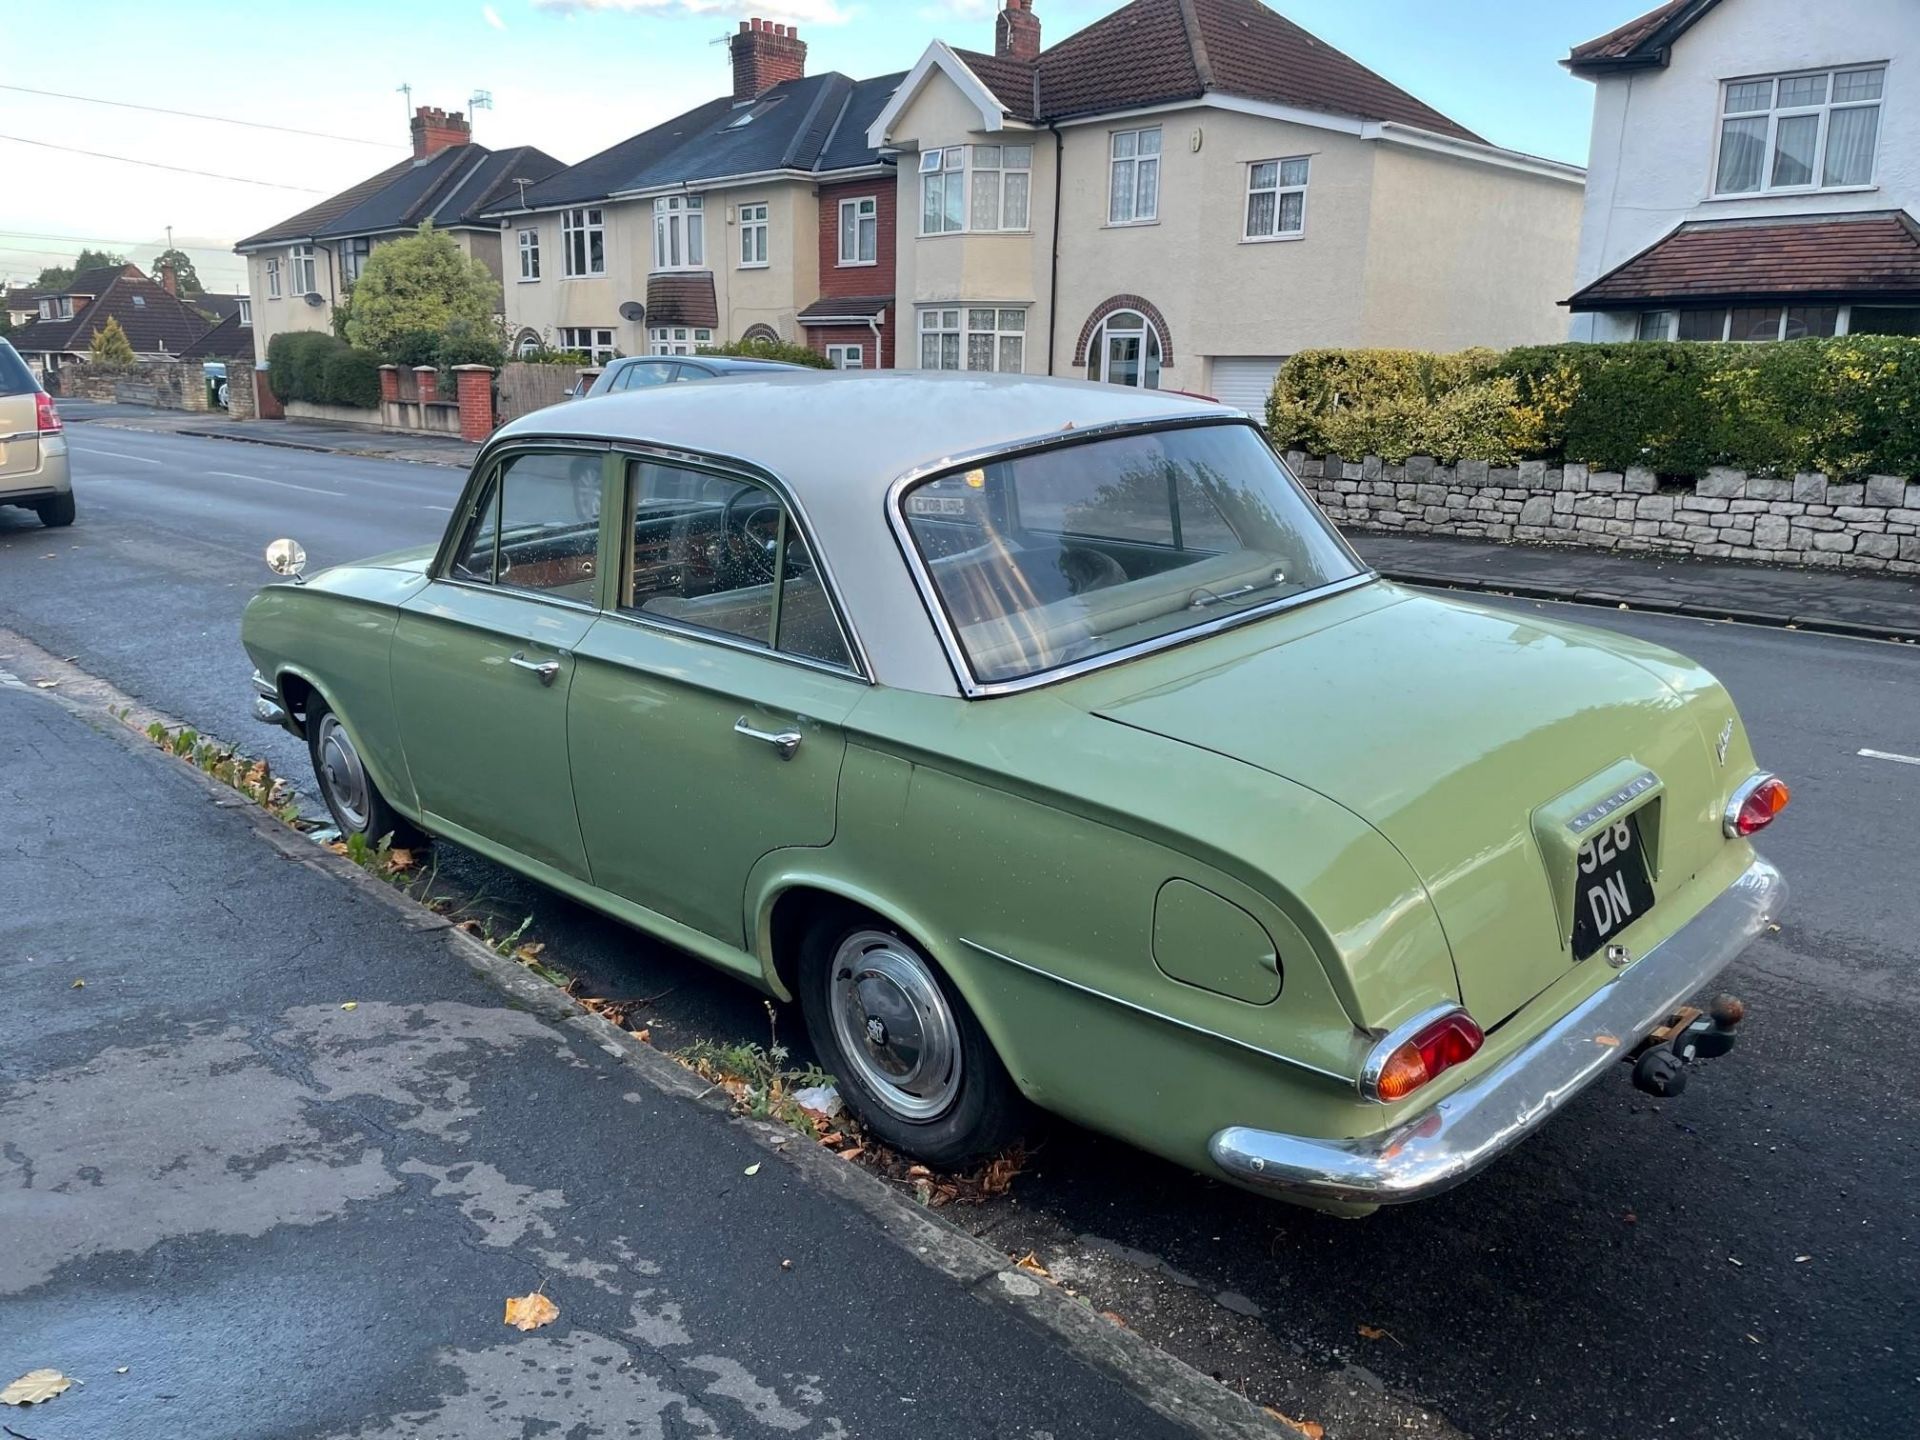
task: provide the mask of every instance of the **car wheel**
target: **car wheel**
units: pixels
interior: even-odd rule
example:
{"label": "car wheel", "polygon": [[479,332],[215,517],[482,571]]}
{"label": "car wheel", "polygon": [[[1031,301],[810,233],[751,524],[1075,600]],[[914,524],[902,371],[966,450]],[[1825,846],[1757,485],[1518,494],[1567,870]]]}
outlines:
{"label": "car wheel", "polygon": [[913,942],[866,916],[826,915],[810,929],[801,953],[798,979],[808,1032],[824,1068],[834,1075],[844,1099],[865,1127],[878,1138],[933,1165],[956,1169],[992,1156],[1019,1136],[1025,1117],[1025,1105],[978,1022],[942,974]]}
{"label": "car wheel", "polygon": [[51,529],[73,525],[76,515],[76,507],[73,493],[69,492],[36,502],[34,508],[43,524]]}
{"label": "car wheel", "polygon": [[343,836],[359,834],[372,844],[390,835],[395,846],[409,847],[421,838],[416,828],[389,805],[369,775],[351,735],[335,714],[317,699],[312,705],[306,719],[306,731],[316,779],[324,803]]}

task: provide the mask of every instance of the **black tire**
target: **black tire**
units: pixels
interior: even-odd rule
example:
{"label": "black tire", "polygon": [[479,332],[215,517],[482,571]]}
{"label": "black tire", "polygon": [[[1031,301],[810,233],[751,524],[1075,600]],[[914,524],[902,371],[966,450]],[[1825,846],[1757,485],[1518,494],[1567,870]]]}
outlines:
{"label": "black tire", "polygon": [[[795,976],[808,1033],[823,1068],[834,1076],[843,1099],[870,1134],[934,1167],[958,1170],[992,1157],[1019,1138],[1028,1120],[1027,1106],[974,1015],[940,970],[909,937],[860,910],[836,910],[822,914],[807,930]],[[909,984],[929,985],[914,1008],[930,1035],[949,1032],[952,1066],[940,1065],[935,1079],[920,1082],[926,1095],[912,1095],[877,1078],[887,1060],[899,1063],[883,1024],[880,1045],[865,1044],[862,1057],[852,1053],[842,1031],[852,1019],[835,1024],[836,992],[860,993],[851,977],[876,965],[897,966]],[[879,985],[876,1001],[905,1001],[908,994],[883,975],[869,975],[866,986]],[[879,1018],[862,1006],[863,1028]],[[948,1053],[926,1046],[915,1055]]]}
{"label": "black tire", "polygon": [[361,834],[371,846],[388,836],[395,847],[412,848],[424,838],[415,826],[392,808],[365,769],[352,735],[317,695],[311,702],[305,718],[305,731],[318,789],[341,835]]}
{"label": "black tire", "polygon": [[34,507],[43,525],[49,528],[59,528],[72,525],[76,517],[76,506],[72,491],[38,501]]}

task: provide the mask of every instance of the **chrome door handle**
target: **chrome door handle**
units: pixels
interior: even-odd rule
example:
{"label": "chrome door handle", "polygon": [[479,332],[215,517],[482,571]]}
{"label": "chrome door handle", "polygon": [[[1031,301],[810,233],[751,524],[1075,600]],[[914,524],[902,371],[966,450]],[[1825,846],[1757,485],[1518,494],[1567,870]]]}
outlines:
{"label": "chrome door handle", "polygon": [[516,653],[508,658],[513,666],[529,671],[537,675],[542,685],[551,687],[561,668],[559,662],[552,660],[541,662],[528,659],[524,653]]}
{"label": "chrome door handle", "polygon": [[785,761],[793,758],[803,739],[803,735],[796,731],[766,732],[753,728],[747,717],[743,716],[735,722],[734,733],[772,746],[781,760]]}

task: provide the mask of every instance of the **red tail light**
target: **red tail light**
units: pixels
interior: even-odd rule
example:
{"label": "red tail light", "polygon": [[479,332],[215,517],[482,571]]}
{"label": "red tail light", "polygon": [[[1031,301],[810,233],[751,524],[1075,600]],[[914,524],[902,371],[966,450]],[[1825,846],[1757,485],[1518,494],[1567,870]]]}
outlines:
{"label": "red tail light", "polygon": [[1787,785],[1774,775],[1762,773],[1753,777],[1732,796],[1725,811],[1724,830],[1729,838],[1748,836],[1768,826],[1790,802],[1790,791]]}
{"label": "red tail light", "polygon": [[1484,1032],[1464,1009],[1452,1008],[1438,1014],[1428,1012],[1387,1035],[1369,1056],[1360,1078],[1360,1090],[1367,1098],[1389,1104],[1406,1097],[1447,1070],[1470,1059],[1484,1045]]}
{"label": "red tail light", "polygon": [[52,398],[44,392],[36,392],[36,409],[37,427],[40,432],[53,432],[62,430],[62,424]]}

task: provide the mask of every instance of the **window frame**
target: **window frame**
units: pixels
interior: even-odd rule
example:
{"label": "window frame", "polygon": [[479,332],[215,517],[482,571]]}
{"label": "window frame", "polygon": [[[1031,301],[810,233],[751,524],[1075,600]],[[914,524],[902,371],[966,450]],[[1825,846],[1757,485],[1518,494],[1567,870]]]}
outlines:
{"label": "window frame", "polygon": [[276,301],[282,299],[282,288],[281,265],[278,256],[268,256],[264,262],[264,277],[268,301]]}
{"label": "window frame", "polygon": [[[556,348],[563,351],[577,351],[587,354],[591,363],[604,366],[619,358],[615,328],[602,326],[563,326],[556,329],[557,343]],[[570,342],[568,337],[584,335],[591,337],[592,343],[584,346]]]}
{"label": "window frame", "polygon": [[[840,589],[818,543],[816,531],[786,483],[776,474],[696,452],[659,449],[631,442],[615,442],[610,448],[612,461],[619,467],[611,482],[618,487],[616,511],[621,529],[610,546],[605,507],[603,503],[602,544],[614,552],[605,567],[612,581],[600,613],[608,619],[759,656],[869,686],[873,684],[871,664],[841,600]],[[783,522],[775,574],[783,568],[787,531],[796,526],[813,562],[813,570],[827,600],[850,664],[843,666],[671,617],[623,608],[613,603],[625,590],[632,557],[635,493],[633,471],[636,463],[666,466],[761,488],[782,506]],[[777,586],[768,630],[777,639],[780,606]]]}
{"label": "window frame", "polygon": [[[837,268],[873,267],[878,265],[879,236],[878,195],[842,198],[838,203]],[[850,259],[846,245],[848,211],[850,206],[854,208],[854,255]],[[862,233],[870,224],[872,232],[872,258],[860,259]],[[861,207],[871,207],[867,213],[861,213]]]}
{"label": "window frame", "polygon": [[372,245],[372,236],[349,237],[342,242],[338,253],[342,286],[350,286],[356,283],[363,272],[367,260],[370,256]]}
{"label": "window frame", "polygon": [[[970,214],[970,198],[967,187],[967,163],[970,145],[958,145],[921,152],[919,171],[921,186],[919,198],[919,235],[923,238],[966,233]],[[933,229],[927,228],[928,210],[927,201],[929,184],[933,176],[941,176],[941,226]],[[959,184],[960,206],[957,225],[944,223],[953,216],[952,195],[956,175]],[[926,161],[938,157],[939,163],[930,167]]]}
{"label": "window frame", "polygon": [[537,226],[519,227],[517,234],[517,249],[519,260],[519,270],[517,283],[537,283],[541,278],[541,257],[540,232]]}
{"label": "window frame", "polygon": [[674,356],[694,356],[700,346],[715,344],[715,327],[670,324],[666,325],[650,325],[647,330],[647,349],[645,353],[647,357]]}
{"label": "window frame", "polygon": [[[706,246],[704,196],[699,194],[674,194],[654,199],[653,273],[674,273],[703,271],[708,268],[705,259]],[[677,247],[684,258],[670,263],[670,251]],[[700,258],[693,258],[696,240]]]}
{"label": "window frame", "polygon": [[[915,334],[919,344],[916,369],[976,373],[1025,374],[1031,307],[990,302],[953,301],[916,306]],[[931,335],[943,339],[949,335],[957,336],[957,366],[925,365],[926,341]],[[984,334],[993,336],[994,366],[988,370],[974,370],[968,364],[972,337]],[[1002,341],[1017,337],[1020,342],[1020,366],[1014,370],[1001,369]],[[995,319],[994,327],[989,331],[973,324],[973,311],[993,310]],[[1006,327],[1004,317],[1010,313],[1021,315],[1019,327]],[[947,326],[942,318],[951,312],[958,317],[952,327]],[[936,322],[932,327],[926,323],[930,317]]]}
{"label": "window frame", "polygon": [[[741,242],[736,267],[740,269],[765,269],[771,267],[770,230],[770,207],[767,201],[749,201],[736,205],[736,218]],[[750,248],[758,248],[759,259],[747,259]],[[759,237],[757,247],[750,246],[755,234]],[[757,217],[748,213],[758,211]]]}
{"label": "window frame", "polygon": [[[1856,309],[1920,310],[1920,306],[1900,304],[1879,304],[1869,300],[1826,304],[1795,303],[1789,300],[1755,305],[1717,305],[1655,308],[1631,312],[1635,320],[1634,343],[1760,344],[1785,343],[1789,338],[1786,333],[1792,310],[1835,310],[1835,326],[1831,336],[1791,338],[1837,338],[1855,333],[1852,327],[1853,313]],[[1781,316],[1776,336],[1772,340],[1732,339],[1732,315],[1735,310],[1779,308]],[[1721,333],[1717,339],[1682,341],[1679,336],[1680,317],[1684,314],[1717,311],[1722,318]],[[1647,336],[1648,321],[1656,317],[1660,320],[1664,333],[1658,336]]]}
{"label": "window frame", "polygon": [[[310,245],[293,245],[289,251],[289,288],[293,294],[303,297],[317,291],[314,247]],[[303,286],[299,283],[303,274],[307,283]]]}
{"label": "window frame", "polygon": [[[1088,343],[1089,369],[1097,356],[1101,373],[1096,381],[1089,375],[1090,381],[1143,391],[1157,391],[1161,388],[1158,382],[1167,369],[1165,340],[1160,328],[1143,310],[1123,306],[1103,316],[1095,327]],[[1122,327],[1119,332],[1122,336],[1138,333],[1141,339],[1140,381],[1132,385],[1124,385],[1108,376],[1108,340],[1111,326],[1116,319],[1126,315],[1136,316],[1141,322],[1137,331],[1132,327]],[[1148,373],[1149,341],[1158,352],[1154,385],[1146,384]]]}
{"label": "window frame", "polygon": [[[1888,62],[1884,60],[1729,78],[1719,84],[1707,196],[1716,200],[1738,200],[1770,196],[1851,192],[1878,189],[1878,161],[1885,134]],[[1826,173],[1832,116],[1835,111],[1866,109],[1878,111],[1868,176],[1864,181],[1826,182]],[[1720,188],[1729,123],[1765,117],[1758,187],[1738,190]],[[1782,119],[1817,117],[1816,137],[1807,184],[1777,185],[1772,182],[1778,159],[1778,136]],[[1878,73],[1880,81],[1880,95],[1866,100],[1834,100],[1835,84],[1842,75]],[[1786,81],[1824,79],[1823,100],[1814,103],[1782,104],[1781,87]],[[1728,106],[1735,87],[1762,84],[1770,87],[1767,109],[1730,112]]]}
{"label": "window frame", "polygon": [[253,322],[252,309],[252,301],[250,296],[236,296],[237,304],[238,322],[241,326],[251,328]]}
{"label": "window frame", "polygon": [[[825,354],[835,369],[861,371],[865,371],[865,345],[859,342],[838,342],[825,345]],[[847,355],[849,351],[856,363],[850,365],[842,363]]]}
{"label": "window frame", "polygon": [[[1108,132],[1106,228],[1122,228],[1159,223],[1164,151],[1163,126],[1155,125],[1134,128],[1116,129]],[[1140,215],[1139,208],[1141,166],[1147,162],[1151,162],[1153,177],[1153,209],[1151,214]],[[1130,195],[1128,216],[1116,219],[1115,202],[1120,169],[1123,165],[1128,167]],[[1150,157],[1140,154],[1140,143],[1148,134],[1154,137],[1154,149]],[[1133,143],[1129,153],[1123,156],[1118,153],[1122,139],[1131,139]]]}
{"label": "window frame", "polygon": [[[430,581],[500,597],[594,614],[606,614],[608,557],[607,492],[612,444],[605,441],[570,440],[556,437],[504,442],[482,452],[473,466],[428,570]],[[453,574],[455,559],[484,513],[479,501],[487,497],[497,518],[501,492],[497,482],[506,466],[519,459],[538,454],[595,455],[601,456],[601,508],[596,536],[594,600],[586,601],[549,591],[498,585],[497,580],[480,581]],[[497,574],[500,530],[496,519],[493,572]]]}
{"label": "window frame", "polygon": [[[1311,155],[1291,155],[1248,162],[1246,169],[1247,180],[1244,200],[1242,243],[1270,243],[1299,241],[1306,237],[1308,196],[1311,179]],[[1271,195],[1273,199],[1273,218],[1276,229],[1266,233],[1255,233],[1252,228],[1253,199],[1258,195]],[[1284,197],[1297,194],[1300,199],[1299,227],[1294,230],[1279,230]],[[1296,162],[1306,168],[1306,178],[1296,185],[1284,184],[1287,166]],[[1256,186],[1255,181],[1259,169],[1267,164],[1276,167],[1273,186]]]}
{"label": "window frame", "polygon": [[[608,273],[606,247],[605,207],[577,206],[561,210],[562,279],[603,278]],[[596,238],[598,242],[598,268],[594,267]],[[583,268],[575,269],[576,257]]]}

